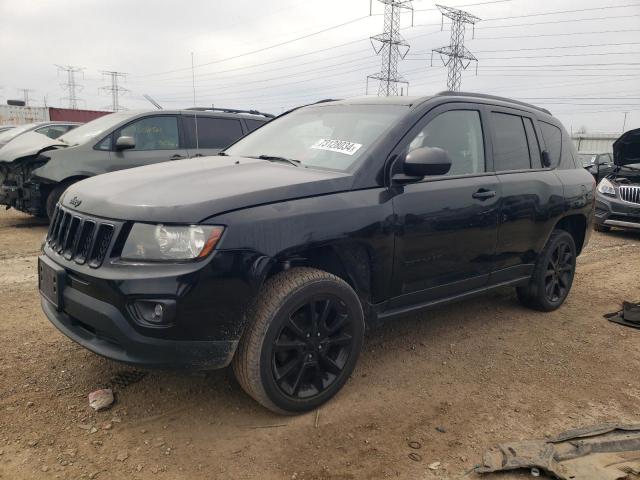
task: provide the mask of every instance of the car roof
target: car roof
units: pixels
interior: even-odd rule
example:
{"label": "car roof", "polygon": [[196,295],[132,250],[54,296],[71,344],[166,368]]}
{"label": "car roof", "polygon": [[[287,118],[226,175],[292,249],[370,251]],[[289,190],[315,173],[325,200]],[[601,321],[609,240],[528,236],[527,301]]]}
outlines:
{"label": "car roof", "polygon": [[467,92],[442,91],[430,96],[398,96],[380,97],[371,95],[351,98],[340,100],[331,100],[316,102],[319,104],[334,104],[355,105],[359,104],[382,105],[394,105],[413,106],[437,98],[445,98],[449,97],[454,98],[458,101],[464,99],[472,102],[477,101],[490,101],[494,103],[528,108],[547,115],[551,117],[551,113],[546,109],[530,104],[516,100],[503,97],[479,93]]}
{"label": "car roof", "polygon": [[150,109],[148,110],[128,110],[125,112],[114,112],[120,114],[124,118],[131,118],[144,115],[153,114],[159,114],[164,115],[168,114],[179,115],[185,115],[183,114],[221,118],[228,118],[239,119],[237,118],[254,119],[260,121],[267,121],[271,118],[266,118],[262,115],[245,113],[234,113],[217,111],[182,109],[164,109],[160,110],[156,109]]}

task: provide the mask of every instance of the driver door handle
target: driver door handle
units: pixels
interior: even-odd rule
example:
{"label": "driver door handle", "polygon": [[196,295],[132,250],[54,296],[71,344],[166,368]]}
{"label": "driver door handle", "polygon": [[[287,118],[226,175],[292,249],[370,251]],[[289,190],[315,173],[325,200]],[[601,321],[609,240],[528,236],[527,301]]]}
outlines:
{"label": "driver door handle", "polygon": [[482,188],[472,194],[473,198],[481,200],[485,200],[496,196],[496,192],[485,188]]}

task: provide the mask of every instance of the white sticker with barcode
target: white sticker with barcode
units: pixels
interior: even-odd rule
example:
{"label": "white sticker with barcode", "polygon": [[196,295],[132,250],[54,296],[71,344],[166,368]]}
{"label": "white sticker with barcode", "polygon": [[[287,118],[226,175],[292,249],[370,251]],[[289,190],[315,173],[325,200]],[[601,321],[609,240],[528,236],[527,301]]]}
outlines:
{"label": "white sticker with barcode", "polygon": [[325,150],[344,154],[348,155],[352,155],[356,153],[362,146],[362,144],[355,143],[347,141],[340,140],[326,139],[319,139],[315,144],[311,146],[312,149]]}

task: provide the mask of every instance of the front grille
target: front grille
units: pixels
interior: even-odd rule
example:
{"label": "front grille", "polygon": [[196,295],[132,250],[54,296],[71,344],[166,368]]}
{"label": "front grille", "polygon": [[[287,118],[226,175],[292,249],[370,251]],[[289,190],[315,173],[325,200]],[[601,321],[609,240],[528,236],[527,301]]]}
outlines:
{"label": "front grille", "polygon": [[619,189],[621,199],[626,202],[640,204],[640,186],[620,186]]}
{"label": "front grille", "polygon": [[108,252],[114,237],[115,228],[114,224],[96,219],[88,218],[83,215],[68,211],[58,206],[54,213],[47,236],[46,242],[51,249],[68,260],[81,265],[86,263],[93,268],[98,268],[103,262]]}

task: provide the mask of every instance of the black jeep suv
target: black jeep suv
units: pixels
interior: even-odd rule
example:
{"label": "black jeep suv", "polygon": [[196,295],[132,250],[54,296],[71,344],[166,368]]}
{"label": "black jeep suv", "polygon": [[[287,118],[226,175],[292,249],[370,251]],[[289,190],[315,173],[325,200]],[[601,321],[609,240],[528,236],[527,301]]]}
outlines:
{"label": "black jeep suv", "polygon": [[328,400],[343,386],[353,369],[362,345],[365,328],[404,314],[482,293],[497,286],[514,286],[523,305],[546,312],[560,307],[571,289],[577,257],[587,242],[593,215],[595,181],[575,160],[575,151],[565,129],[547,111],[515,101],[482,95],[446,92],[430,97],[363,98],[319,103],[288,112],[227,148],[220,156],[150,166],[84,180],[70,187],[58,203],[38,265],[43,312],[64,334],[97,354],[132,364],[163,367],[220,368],[231,364],[245,391],[266,407],[284,414],[310,410]]}

